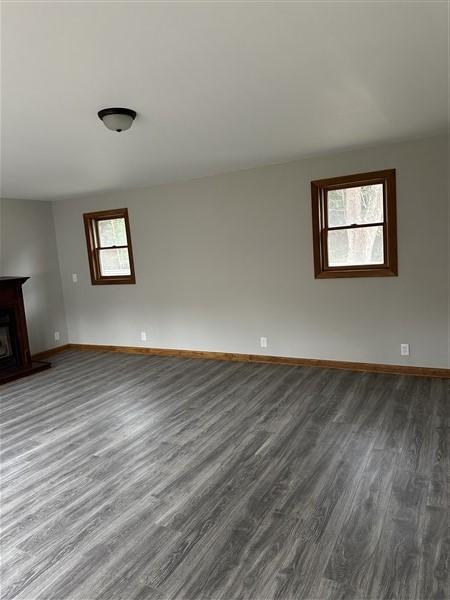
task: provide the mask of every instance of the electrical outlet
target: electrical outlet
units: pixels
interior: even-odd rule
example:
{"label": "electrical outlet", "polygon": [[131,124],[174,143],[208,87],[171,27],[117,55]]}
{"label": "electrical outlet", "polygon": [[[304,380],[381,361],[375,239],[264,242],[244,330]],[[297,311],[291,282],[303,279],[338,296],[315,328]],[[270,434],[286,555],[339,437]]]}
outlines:
{"label": "electrical outlet", "polygon": [[260,346],[263,348],[267,348],[268,343],[267,341],[267,337],[260,337]]}
{"label": "electrical outlet", "polygon": [[401,344],[401,356],[409,356],[410,354],[410,349],[409,344],[405,343]]}
{"label": "electrical outlet", "polygon": [[72,279],[73,283],[77,283],[78,281],[78,275],[77,273],[73,273],[72,275]]}
{"label": "electrical outlet", "polygon": [[142,331],[141,334],[141,341],[145,342],[146,340],[147,342],[147,333],[144,331]]}
{"label": "electrical outlet", "polygon": [[60,339],[60,333],[59,331],[55,331],[54,334],[54,339],[55,341],[59,341]]}

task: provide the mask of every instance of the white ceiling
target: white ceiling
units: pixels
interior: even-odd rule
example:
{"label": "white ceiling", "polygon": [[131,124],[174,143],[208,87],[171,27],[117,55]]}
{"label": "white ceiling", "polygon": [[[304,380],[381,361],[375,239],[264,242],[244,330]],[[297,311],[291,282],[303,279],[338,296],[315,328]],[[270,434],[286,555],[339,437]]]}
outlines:
{"label": "white ceiling", "polygon": [[[2,9],[2,196],[53,200],[103,190],[146,186],[293,159],[312,154],[425,135],[445,129],[448,118],[448,7],[446,2],[147,2],[66,2],[4,3]],[[95,116],[100,107],[126,106],[139,112],[132,129],[120,134],[107,130]]]}

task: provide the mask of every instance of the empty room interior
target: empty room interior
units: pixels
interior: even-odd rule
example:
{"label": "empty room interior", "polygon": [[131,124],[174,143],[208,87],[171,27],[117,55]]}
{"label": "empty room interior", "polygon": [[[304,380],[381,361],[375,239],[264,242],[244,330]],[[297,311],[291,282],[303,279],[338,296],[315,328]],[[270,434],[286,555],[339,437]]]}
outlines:
{"label": "empty room interior", "polygon": [[0,224],[1,600],[446,600],[450,597],[449,476],[450,348],[449,125],[449,1],[253,1],[71,1],[1,2],[1,179]]}

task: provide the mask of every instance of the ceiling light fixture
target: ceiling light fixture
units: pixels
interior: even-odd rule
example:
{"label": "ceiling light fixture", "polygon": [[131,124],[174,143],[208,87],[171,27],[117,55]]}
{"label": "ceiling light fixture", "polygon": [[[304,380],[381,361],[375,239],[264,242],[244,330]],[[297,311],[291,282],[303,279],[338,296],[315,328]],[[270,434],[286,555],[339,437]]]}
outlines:
{"label": "ceiling light fixture", "polygon": [[103,122],[107,128],[113,131],[120,132],[127,130],[130,128],[137,114],[134,110],[125,108],[106,108],[98,111],[98,116]]}

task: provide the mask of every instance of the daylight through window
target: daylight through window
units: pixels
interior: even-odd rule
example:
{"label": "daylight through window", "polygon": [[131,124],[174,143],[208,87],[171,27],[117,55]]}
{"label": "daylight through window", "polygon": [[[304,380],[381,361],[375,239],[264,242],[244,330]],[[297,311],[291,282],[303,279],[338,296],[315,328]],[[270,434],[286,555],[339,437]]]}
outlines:
{"label": "daylight through window", "polygon": [[343,277],[380,276],[397,275],[396,207],[395,202],[395,170],[383,171],[322,180],[312,182],[312,203],[315,275],[319,278]]}
{"label": "daylight through window", "polygon": [[135,278],[127,209],[115,209],[108,211],[103,211],[84,214],[84,218],[92,284],[112,284],[135,283]]}

